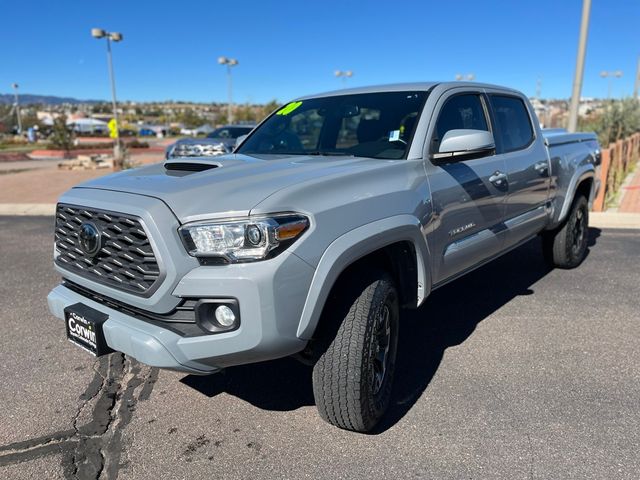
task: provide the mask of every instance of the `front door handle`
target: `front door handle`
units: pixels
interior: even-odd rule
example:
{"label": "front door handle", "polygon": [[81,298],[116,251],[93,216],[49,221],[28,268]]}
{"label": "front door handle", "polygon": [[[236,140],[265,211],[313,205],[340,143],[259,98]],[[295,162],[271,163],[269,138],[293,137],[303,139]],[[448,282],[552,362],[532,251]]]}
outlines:
{"label": "front door handle", "polygon": [[489,176],[489,180],[494,186],[499,187],[503,187],[507,182],[507,176],[504,172],[496,171],[490,178]]}
{"label": "front door handle", "polygon": [[547,176],[548,172],[548,162],[546,161],[542,161],[540,162],[539,162],[534,165],[534,169],[542,176]]}

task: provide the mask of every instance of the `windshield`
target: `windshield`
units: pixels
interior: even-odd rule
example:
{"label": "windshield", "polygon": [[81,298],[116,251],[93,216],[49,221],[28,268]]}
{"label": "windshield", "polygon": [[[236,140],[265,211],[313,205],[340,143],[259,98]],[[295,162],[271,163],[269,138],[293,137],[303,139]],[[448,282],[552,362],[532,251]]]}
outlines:
{"label": "windshield", "polygon": [[345,95],[316,98],[289,103],[276,112],[257,128],[235,153],[248,154],[336,155],[347,155],[385,159],[397,159],[406,158],[418,118],[427,96],[425,91],[403,91]]}
{"label": "windshield", "polygon": [[223,127],[215,130],[206,136],[209,138],[226,138],[235,139],[242,135],[248,134],[252,129],[254,127]]}

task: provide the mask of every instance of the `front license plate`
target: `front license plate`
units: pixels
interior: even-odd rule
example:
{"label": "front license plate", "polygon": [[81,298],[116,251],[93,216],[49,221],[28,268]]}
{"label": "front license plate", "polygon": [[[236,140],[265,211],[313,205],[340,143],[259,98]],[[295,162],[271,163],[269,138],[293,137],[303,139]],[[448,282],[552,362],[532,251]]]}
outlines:
{"label": "front license plate", "polygon": [[104,322],[108,319],[108,315],[105,314],[83,304],[79,303],[64,308],[67,337],[71,342],[80,347],[92,355],[99,356],[113,352],[113,350],[108,346],[104,337],[103,326]]}

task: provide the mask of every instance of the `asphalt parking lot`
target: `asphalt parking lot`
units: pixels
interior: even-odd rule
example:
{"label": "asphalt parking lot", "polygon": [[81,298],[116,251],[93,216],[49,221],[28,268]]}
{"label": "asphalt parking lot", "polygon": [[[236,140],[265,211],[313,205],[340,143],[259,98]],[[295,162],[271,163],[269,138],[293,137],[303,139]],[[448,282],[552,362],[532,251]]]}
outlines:
{"label": "asphalt parking lot", "polygon": [[583,265],[574,271],[547,270],[536,240],[434,293],[420,310],[408,313],[401,326],[400,357],[391,412],[372,436],[341,431],[319,420],[313,402],[309,368],[289,359],[231,369],[212,377],[197,377],[150,368],[118,353],[95,360],[65,339],[63,322],[48,315],[46,293],[60,280],[52,267],[52,218],[0,217],[0,479],[55,478],[356,478],[557,478],[636,479],[640,477],[640,230],[592,230],[589,254]]}

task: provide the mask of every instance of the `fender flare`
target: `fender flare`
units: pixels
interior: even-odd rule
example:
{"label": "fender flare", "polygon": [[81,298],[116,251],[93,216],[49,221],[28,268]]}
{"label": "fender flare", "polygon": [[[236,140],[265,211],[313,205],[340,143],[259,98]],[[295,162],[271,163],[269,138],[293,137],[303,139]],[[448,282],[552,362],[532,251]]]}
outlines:
{"label": "fender flare", "polygon": [[[595,179],[595,167],[591,164],[586,164],[577,169],[572,178],[567,189],[567,194],[565,198],[557,220],[555,223],[560,223],[565,219],[574,200],[578,185],[584,180],[590,178]],[[593,190],[595,186],[595,180],[590,195],[592,198],[593,194]],[[592,199],[589,197],[588,202],[591,203]]]}
{"label": "fender flare", "polygon": [[431,287],[431,273],[427,267],[426,261],[429,257],[428,246],[422,233],[420,223],[416,217],[409,215],[399,215],[379,220],[359,227],[348,232],[339,237],[330,244],[322,255],[313,277],[305,302],[297,332],[297,337],[306,340],[311,338],[316,328],[326,301],[330,292],[339,276],[347,267],[366,255],[386,246],[401,241],[410,241],[414,246],[416,256],[418,280],[418,305],[423,301]]}

